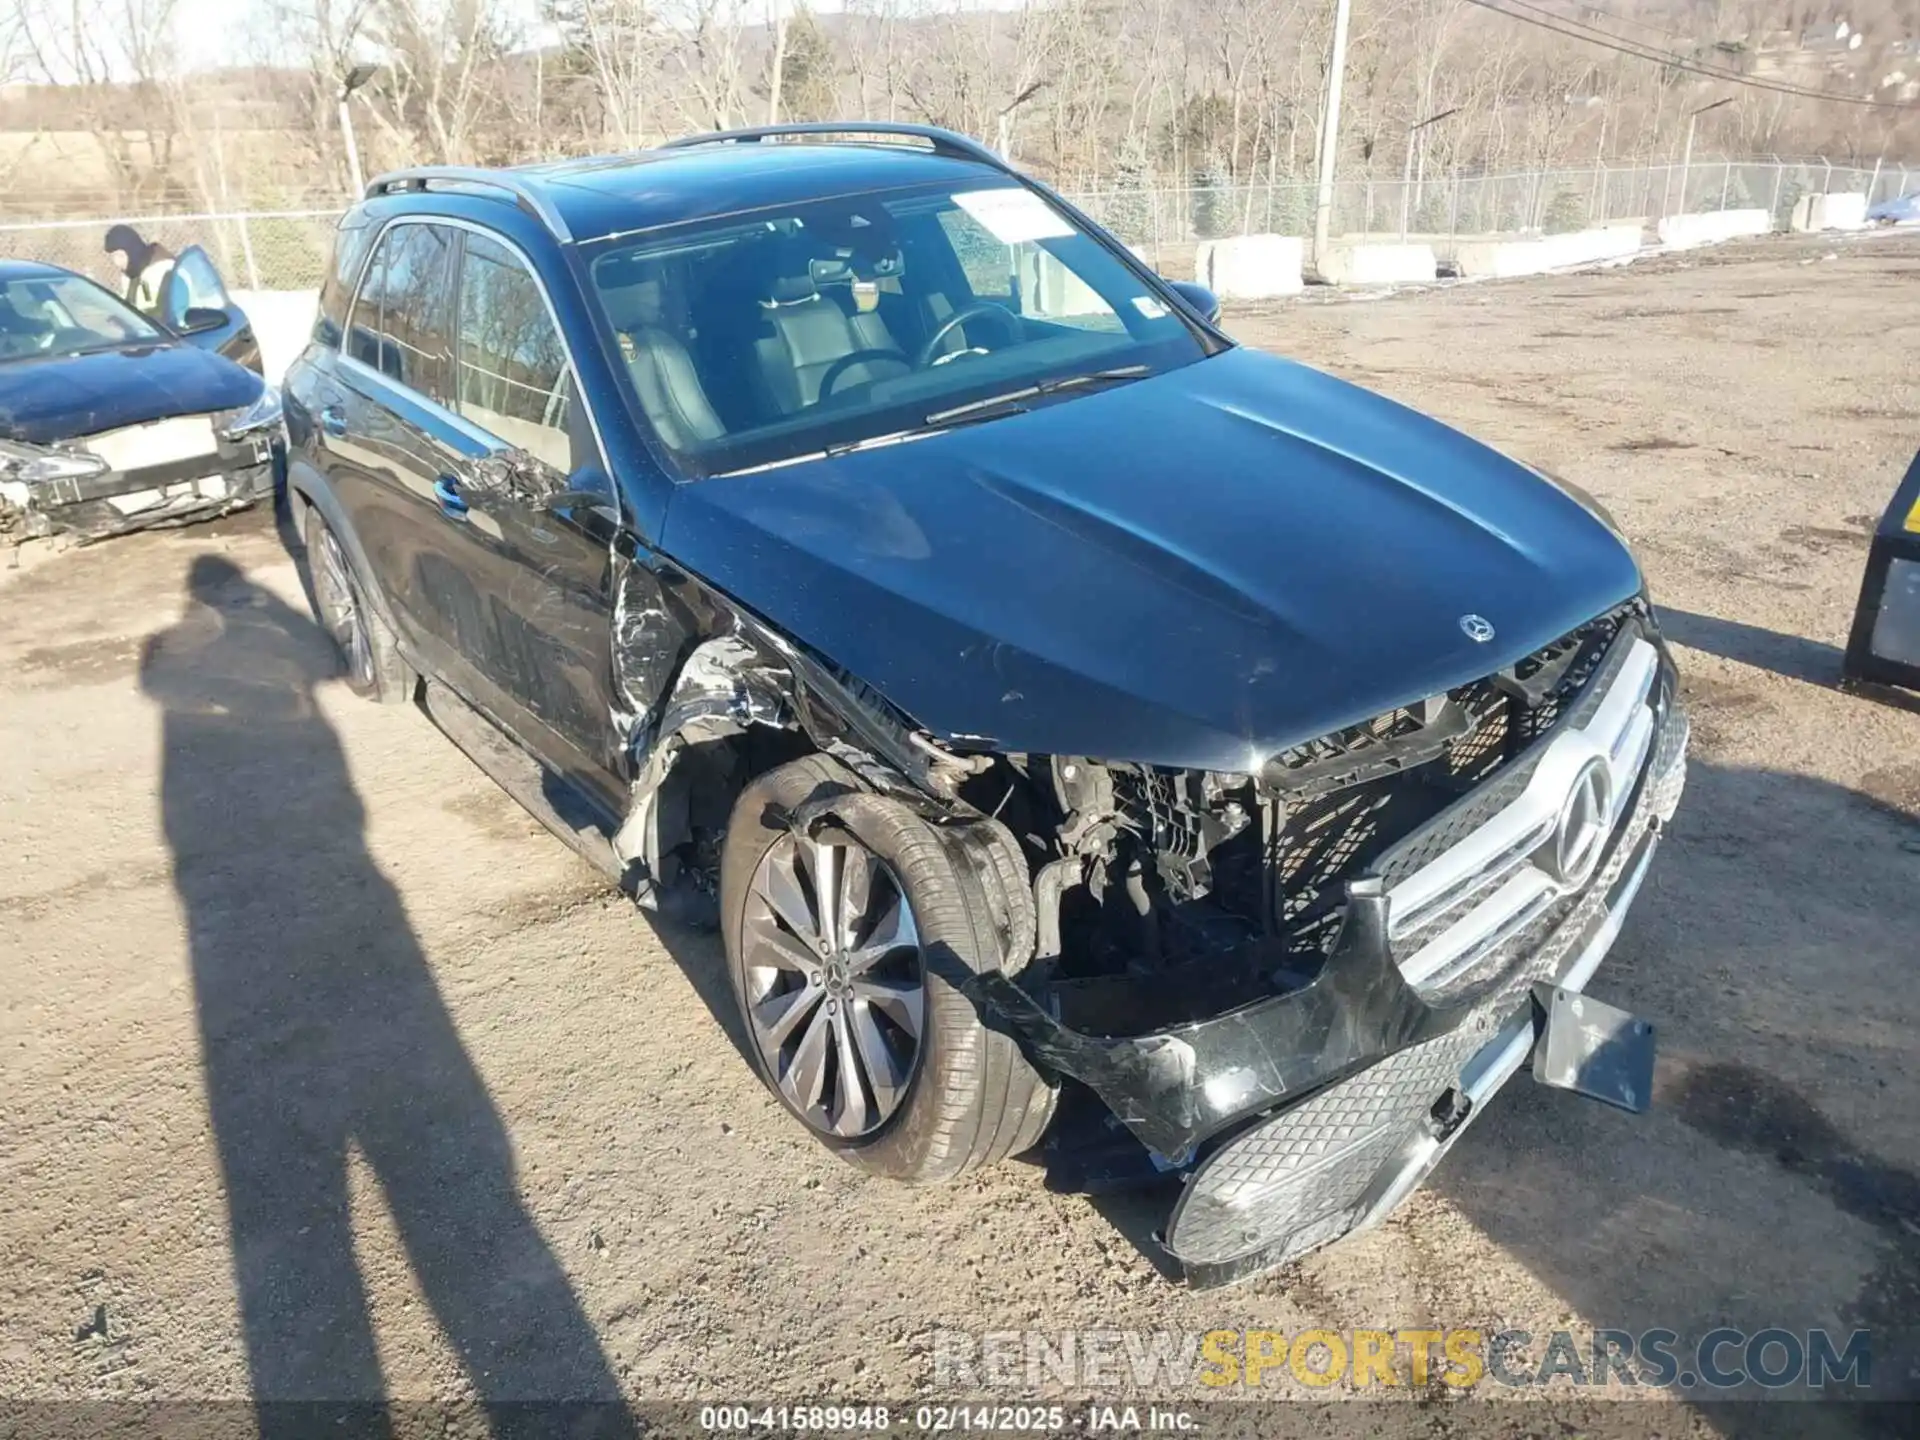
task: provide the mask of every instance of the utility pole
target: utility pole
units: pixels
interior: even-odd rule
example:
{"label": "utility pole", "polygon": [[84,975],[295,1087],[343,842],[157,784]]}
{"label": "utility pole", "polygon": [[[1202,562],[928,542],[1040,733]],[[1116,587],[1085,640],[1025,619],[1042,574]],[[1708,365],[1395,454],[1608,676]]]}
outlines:
{"label": "utility pole", "polygon": [[1456,106],[1422,120],[1408,127],[1402,181],[1400,226],[1401,241],[1405,242],[1408,237],[1415,148],[1426,128],[1458,113],[1462,107]]}
{"label": "utility pole", "polygon": [[1688,213],[1688,182],[1696,125],[1699,116],[1732,103],[1734,97],[1728,96],[1694,110],[1690,113],[1684,142],[1680,181],[1680,214]]}
{"label": "utility pole", "polygon": [[377,73],[377,67],[370,64],[357,64],[351,68],[343,79],[338,96],[337,117],[342,134],[352,191],[351,200],[356,203],[365,195],[365,183],[349,105],[352,94]]}
{"label": "utility pole", "polygon": [[778,12],[775,28],[775,47],[772,60],[767,121],[769,125],[778,124],[780,120],[785,59],[788,36],[788,13],[783,6]]}
{"label": "utility pole", "polygon": [[1341,102],[1350,18],[1350,0],[1336,0],[1336,4],[1325,108],[1323,116],[1314,230],[1313,259],[1317,270],[1328,250],[1332,214]]}
{"label": "utility pole", "polygon": [[1010,165],[1014,164],[1013,139],[1013,125],[1016,112],[1050,84],[1049,80],[1044,78],[1035,81],[1022,90],[1007,104],[997,112],[995,148],[1001,157]]}

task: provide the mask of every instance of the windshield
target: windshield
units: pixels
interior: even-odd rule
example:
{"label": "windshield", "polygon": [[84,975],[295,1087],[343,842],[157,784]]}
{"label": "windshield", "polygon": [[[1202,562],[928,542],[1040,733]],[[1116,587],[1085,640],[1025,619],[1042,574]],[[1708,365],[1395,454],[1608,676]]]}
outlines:
{"label": "windshield", "polygon": [[684,226],[641,240],[613,240],[591,263],[592,287],[616,337],[633,400],[684,470],[697,476],[727,473],[984,420],[1182,366],[1209,353],[1193,326],[1170,309],[1125,263],[1032,191],[1014,185],[869,194]]}
{"label": "windshield", "polygon": [[18,277],[0,280],[0,361],[65,355],[160,339],[163,335],[154,324],[91,281],[72,275]]}

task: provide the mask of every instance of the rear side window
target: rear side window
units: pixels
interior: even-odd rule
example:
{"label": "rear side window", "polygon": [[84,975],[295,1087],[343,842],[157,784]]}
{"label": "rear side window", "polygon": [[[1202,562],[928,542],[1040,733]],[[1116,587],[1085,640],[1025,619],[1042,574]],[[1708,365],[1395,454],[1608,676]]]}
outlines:
{"label": "rear side window", "polygon": [[376,231],[361,211],[355,210],[345,216],[335,235],[331,267],[322,283],[312,340],[330,349],[338,349],[346,330],[348,310],[361,269]]}
{"label": "rear side window", "polygon": [[445,404],[451,400],[452,368],[450,340],[456,234],[450,227],[421,223],[400,223],[390,226],[381,237],[352,313],[345,349],[354,358],[424,396]]}
{"label": "rear side window", "polygon": [[522,449],[564,477],[586,467],[592,454],[564,342],[555,327],[539,284],[514,252],[485,236],[468,234],[459,288],[455,407],[464,418],[509,445]]}

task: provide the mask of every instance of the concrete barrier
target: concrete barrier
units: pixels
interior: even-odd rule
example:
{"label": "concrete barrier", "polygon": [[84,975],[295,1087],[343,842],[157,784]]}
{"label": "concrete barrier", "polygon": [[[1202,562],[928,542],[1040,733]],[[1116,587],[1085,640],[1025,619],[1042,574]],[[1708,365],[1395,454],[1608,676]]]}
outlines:
{"label": "concrete barrier", "polygon": [[1268,233],[1200,242],[1195,261],[1195,280],[1222,299],[1264,299],[1297,294],[1303,289],[1303,241]]}
{"label": "concrete barrier", "polygon": [[260,348],[263,373],[270,384],[279,384],[290,364],[305,346],[314,326],[317,313],[318,290],[236,290],[230,297],[247,314]]}
{"label": "concrete barrier", "polygon": [[1022,316],[1040,319],[1110,314],[1112,309],[1101,296],[1052,255],[1036,246],[1031,246],[1018,256],[1016,273],[1020,286]]}
{"label": "concrete barrier", "polygon": [[1536,238],[1499,241],[1465,241],[1455,246],[1454,269],[1459,276],[1470,278],[1508,278],[1542,273],[1550,267],[1545,241]]}
{"label": "concrete barrier", "polygon": [[1671,249],[1682,249],[1704,244],[1718,243],[1733,239],[1768,234],[1772,229],[1771,213],[1764,209],[1739,209],[1668,216],[1659,222],[1658,233],[1661,243]]}
{"label": "concrete barrier", "polygon": [[1641,248],[1643,228],[1637,221],[1543,237],[1541,243],[1546,250],[1549,270],[1628,259],[1638,254]]}
{"label": "concrete barrier", "polygon": [[1859,230],[1867,227],[1867,194],[1854,192],[1803,195],[1796,203],[1789,226],[1793,231],[1802,233],[1835,230]]}
{"label": "concrete barrier", "polygon": [[1327,254],[1317,258],[1316,269],[1321,280],[1326,283],[1355,286],[1430,283],[1436,279],[1437,267],[1433,246],[1427,244],[1410,244],[1336,241],[1330,244]]}

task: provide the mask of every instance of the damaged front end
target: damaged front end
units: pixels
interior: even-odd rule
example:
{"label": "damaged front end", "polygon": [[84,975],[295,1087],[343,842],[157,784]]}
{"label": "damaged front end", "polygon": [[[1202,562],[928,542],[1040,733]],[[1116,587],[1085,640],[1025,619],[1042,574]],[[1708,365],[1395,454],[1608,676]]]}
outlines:
{"label": "damaged front end", "polygon": [[256,402],[238,410],[209,415],[178,416],[45,445],[0,437],[0,534],[19,539],[68,534],[83,543],[125,533],[213,518],[272,497],[284,444],[278,394],[269,387]]}
{"label": "damaged front end", "polygon": [[[1490,1097],[1537,1049],[1576,1056],[1540,1078],[1643,1109],[1652,1041],[1646,1026],[1578,995],[1616,935],[1684,786],[1687,730],[1672,665],[1644,599],[1621,605],[1502,671],[1273,756],[1252,776],[1000,751],[928,733],[857,680],[696,584],[619,557],[614,636],[632,765],[631,806],[613,845],[642,903],[711,899],[730,804],[745,777],[810,750],[837,758],[871,790],[910,805],[948,842],[970,844],[1007,961],[962,986],[987,1026],[1015,1036],[1033,1065],[1070,1092],[1047,1152],[1052,1184],[1093,1191],[1177,1171],[1185,1183],[1163,1243],[1194,1284],[1223,1283],[1263,1271],[1381,1219],[1414,1189]],[[859,829],[831,798],[792,821]],[[1580,1034],[1606,1037],[1608,1055],[1579,1057]]]}
{"label": "damaged front end", "polygon": [[[1195,1284],[1223,1283],[1265,1270],[1380,1219],[1412,1191],[1489,1095],[1531,1054],[1550,986],[1576,995],[1609,947],[1683,787],[1687,728],[1672,670],[1644,605],[1613,611],[1505,672],[1275,758],[1257,778],[1203,775],[1047,759],[1065,815],[1059,834],[1067,853],[1038,872],[1040,957],[1016,979],[988,973],[970,987],[989,1024],[1014,1032],[1038,1065],[1093,1092],[1157,1170],[1180,1171],[1186,1183],[1163,1242]],[[1055,1168],[1088,1189],[1113,1176],[1112,1148],[1090,1160],[1059,1136]],[[1646,1096],[1622,1081],[1615,1103],[1643,1109]],[[1550,1082],[1588,1088],[1571,1069]]]}

